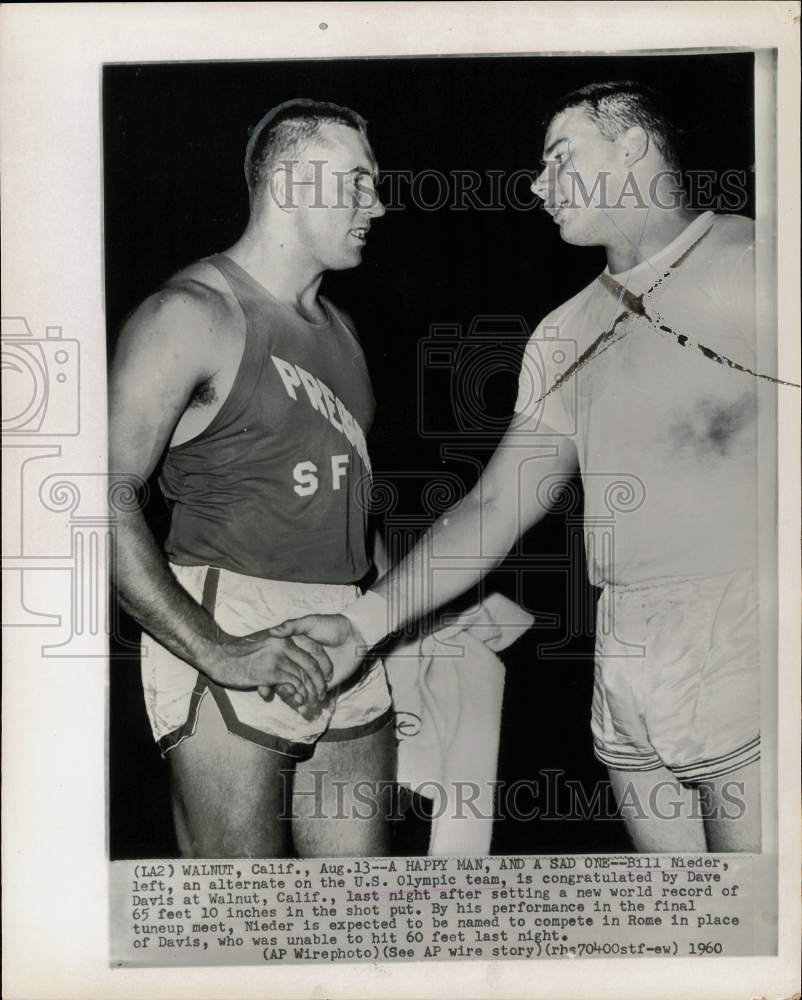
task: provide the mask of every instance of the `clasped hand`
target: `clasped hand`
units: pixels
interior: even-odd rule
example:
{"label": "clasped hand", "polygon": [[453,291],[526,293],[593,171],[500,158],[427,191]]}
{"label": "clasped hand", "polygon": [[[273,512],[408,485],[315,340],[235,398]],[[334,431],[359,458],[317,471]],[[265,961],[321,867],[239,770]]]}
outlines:
{"label": "clasped hand", "polygon": [[229,687],[255,688],[264,700],[271,701],[277,692],[284,702],[308,719],[316,718],[332,690],[351,675],[359,664],[365,652],[364,639],[345,616],[314,614],[286,621],[278,626],[244,636],[227,636],[222,645],[227,667],[219,681]]}
{"label": "clasped hand", "polygon": [[[340,685],[355,671],[367,651],[364,639],[348,618],[338,614],[312,614],[300,618],[288,620],[270,630],[271,635],[296,642],[306,648],[311,644],[322,651],[331,669],[326,681],[328,692]],[[294,706],[307,717],[310,705]],[[259,692],[263,697],[272,697],[272,693],[263,692],[260,687]],[[285,693],[279,686],[278,693],[285,700]]]}

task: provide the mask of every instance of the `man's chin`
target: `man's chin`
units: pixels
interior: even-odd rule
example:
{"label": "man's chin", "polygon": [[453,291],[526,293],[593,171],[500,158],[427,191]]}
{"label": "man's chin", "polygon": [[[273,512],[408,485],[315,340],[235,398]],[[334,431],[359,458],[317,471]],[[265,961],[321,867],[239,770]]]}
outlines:
{"label": "man's chin", "polygon": [[594,245],[595,242],[590,234],[583,231],[581,227],[577,225],[572,225],[572,220],[568,219],[559,224],[559,231],[561,239],[568,244],[578,246],[585,246]]}
{"label": "man's chin", "polygon": [[326,270],[333,271],[337,271],[353,269],[359,266],[362,262],[362,248],[356,248],[337,260],[328,264]]}

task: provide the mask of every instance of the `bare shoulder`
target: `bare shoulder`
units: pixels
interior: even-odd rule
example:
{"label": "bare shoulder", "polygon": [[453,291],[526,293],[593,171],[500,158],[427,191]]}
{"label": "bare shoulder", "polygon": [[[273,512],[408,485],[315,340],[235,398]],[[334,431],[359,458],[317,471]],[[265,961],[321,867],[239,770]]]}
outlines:
{"label": "bare shoulder", "polygon": [[158,351],[164,361],[179,360],[195,370],[212,374],[219,366],[221,348],[232,340],[232,334],[243,323],[236,301],[218,271],[210,264],[200,261],[180,271],[162,288],[145,299],[126,321],[121,331],[118,346],[119,360],[124,362],[127,353]]}
{"label": "bare shoulder", "polygon": [[214,268],[201,262],[181,272],[139,306],[125,323],[119,337],[109,378],[110,446],[115,463],[144,476],[149,474],[183,420],[193,396],[203,389],[208,390],[221,384],[230,385],[242,352],[244,340],[244,319],[235,300],[214,282]]}

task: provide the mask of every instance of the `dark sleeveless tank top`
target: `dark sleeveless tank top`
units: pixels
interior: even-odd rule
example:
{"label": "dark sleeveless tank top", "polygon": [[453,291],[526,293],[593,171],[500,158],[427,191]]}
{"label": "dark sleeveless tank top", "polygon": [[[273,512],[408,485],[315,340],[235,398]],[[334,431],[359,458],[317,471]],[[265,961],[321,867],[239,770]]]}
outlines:
{"label": "dark sleeveless tank top", "polygon": [[353,333],[326,298],[320,298],[328,318],[319,326],[308,322],[280,302],[230,258],[220,255],[208,259],[224,276],[244,313],[246,329],[243,355],[231,391],[209,426],[194,438],[169,450],[160,473],[160,486],[172,509],[171,527],[165,547],[169,561],[184,565],[211,565],[252,576],[289,581],[344,584],[360,581],[370,568],[366,539],[370,468],[365,439],[376,409],[363,353]]}

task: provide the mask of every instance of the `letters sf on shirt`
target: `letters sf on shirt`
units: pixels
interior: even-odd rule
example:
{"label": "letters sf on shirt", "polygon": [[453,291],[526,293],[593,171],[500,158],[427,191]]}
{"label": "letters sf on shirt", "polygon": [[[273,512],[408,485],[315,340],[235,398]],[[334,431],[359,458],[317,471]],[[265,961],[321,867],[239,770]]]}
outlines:
{"label": "letters sf on shirt", "polygon": [[[294,401],[308,405],[323,416],[334,429],[340,433],[357,452],[369,473],[371,469],[364,430],[348,409],[325,382],[304,369],[273,354],[271,358],[287,394]],[[317,492],[320,485],[320,476],[327,474],[314,461],[307,459],[296,463],[293,470],[294,490],[299,496],[310,496]],[[340,490],[342,481],[346,478],[349,462],[348,453],[330,455],[330,483],[332,490]]]}

